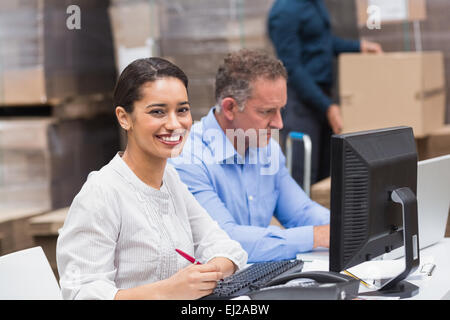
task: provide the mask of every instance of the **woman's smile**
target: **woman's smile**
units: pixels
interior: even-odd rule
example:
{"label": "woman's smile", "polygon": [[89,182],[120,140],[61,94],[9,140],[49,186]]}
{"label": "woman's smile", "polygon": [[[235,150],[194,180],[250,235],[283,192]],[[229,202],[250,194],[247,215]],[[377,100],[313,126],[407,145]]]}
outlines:
{"label": "woman's smile", "polygon": [[171,133],[167,134],[164,134],[156,135],[156,138],[162,143],[169,146],[175,146],[181,143],[183,139],[184,133]]}

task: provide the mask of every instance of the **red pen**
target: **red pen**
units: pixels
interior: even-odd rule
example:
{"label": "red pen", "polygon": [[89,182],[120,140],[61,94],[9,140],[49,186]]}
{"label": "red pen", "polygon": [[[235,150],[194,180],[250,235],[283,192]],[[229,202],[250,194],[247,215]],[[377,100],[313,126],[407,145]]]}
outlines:
{"label": "red pen", "polygon": [[189,261],[194,264],[198,264],[201,265],[201,263],[191,256],[181,250],[177,249],[175,249],[177,253],[178,253],[183,257]]}

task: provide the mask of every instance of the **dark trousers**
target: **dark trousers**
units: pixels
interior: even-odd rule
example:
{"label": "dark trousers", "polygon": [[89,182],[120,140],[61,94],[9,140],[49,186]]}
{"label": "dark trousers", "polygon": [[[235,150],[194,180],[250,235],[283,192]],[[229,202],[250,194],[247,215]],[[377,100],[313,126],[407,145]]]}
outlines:
{"label": "dark trousers", "polygon": [[[325,113],[313,107],[307,106],[301,102],[296,92],[292,87],[288,85],[288,99],[286,107],[282,114],[284,127],[279,134],[284,144],[288,133],[292,131],[302,132],[310,136],[312,145],[311,166],[311,184],[330,176],[330,138],[332,134],[332,130],[329,124]],[[304,149],[302,141],[293,141],[293,152],[292,175],[299,185],[303,187],[304,163]],[[330,97],[330,89],[322,86],[322,91]]]}

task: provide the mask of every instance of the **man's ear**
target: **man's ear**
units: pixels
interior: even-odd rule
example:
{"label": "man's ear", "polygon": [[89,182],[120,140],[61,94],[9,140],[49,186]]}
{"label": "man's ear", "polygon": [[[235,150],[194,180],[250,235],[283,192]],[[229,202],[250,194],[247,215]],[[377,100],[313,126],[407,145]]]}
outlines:
{"label": "man's ear", "polygon": [[127,131],[131,128],[131,118],[124,108],[121,106],[117,106],[115,110],[115,113],[119,123],[122,128]]}
{"label": "man's ear", "polygon": [[232,97],[228,97],[223,99],[221,105],[221,109],[223,114],[227,120],[231,121],[234,119],[236,111],[237,113],[238,111],[238,105],[235,99],[231,98]]}

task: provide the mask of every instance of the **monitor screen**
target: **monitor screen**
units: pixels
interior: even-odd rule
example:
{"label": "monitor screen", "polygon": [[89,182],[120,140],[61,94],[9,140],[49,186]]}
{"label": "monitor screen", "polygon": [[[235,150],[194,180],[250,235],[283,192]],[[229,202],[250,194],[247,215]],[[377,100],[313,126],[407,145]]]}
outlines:
{"label": "monitor screen", "polygon": [[[390,128],[338,135],[333,135],[331,139],[331,212],[330,235],[330,271],[339,272],[363,262],[368,261],[405,244],[405,223],[405,213],[412,236],[407,238],[413,251],[410,255],[417,258],[413,265],[418,263],[417,204],[415,199],[417,184],[417,157],[416,146],[412,129],[407,127]],[[399,200],[396,196],[399,190],[408,192]]]}

